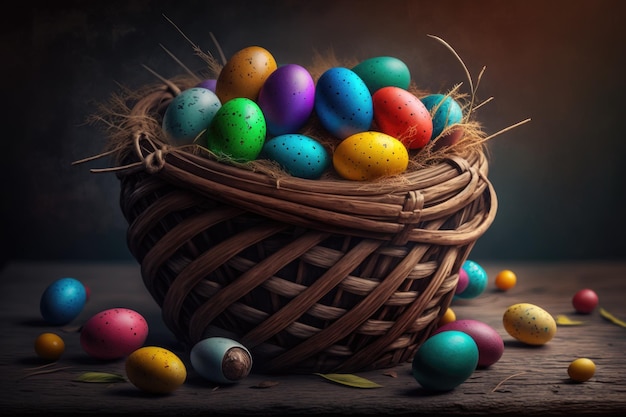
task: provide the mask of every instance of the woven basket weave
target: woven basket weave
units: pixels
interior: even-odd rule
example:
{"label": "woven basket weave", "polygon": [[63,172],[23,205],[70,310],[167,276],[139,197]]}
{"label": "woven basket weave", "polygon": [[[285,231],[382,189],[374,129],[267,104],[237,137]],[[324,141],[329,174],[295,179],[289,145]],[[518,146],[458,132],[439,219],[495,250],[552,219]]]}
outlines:
{"label": "woven basket weave", "polygon": [[[148,132],[143,123],[129,123],[123,162],[132,168],[120,170],[121,208],[128,223],[128,248],[140,264],[144,284],[161,308],[164,322],[175,335],[189,347],[207,336],[226,336],[243,343],[253,354],[255,370],[272,373],[351,372],[391,367],[411,359],[419,346],[431,333],[453,298],[460,268],[478,238],[487,230],[496,215],[496,195],[487,178],[488,165],[483,151],[474,149],[412,172],[406,172],[400,182],[362,182],[334,179],[309,180],[286,176],[279,178],[227,164],[187,150],[171,147]],[[148,117],[158,120],[174,94],[166,84],[150,90],[131,107],[129,121]]]}

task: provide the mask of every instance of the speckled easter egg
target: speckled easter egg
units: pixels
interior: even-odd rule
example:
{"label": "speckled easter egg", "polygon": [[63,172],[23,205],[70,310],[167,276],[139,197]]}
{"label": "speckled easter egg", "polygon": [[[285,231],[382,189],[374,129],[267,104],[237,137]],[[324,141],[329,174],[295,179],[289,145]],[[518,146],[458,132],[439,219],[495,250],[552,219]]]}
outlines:
{"label": "speckled easter egg", "polygon": [[307,122],[314,108],[315,94],[315,84],[308,70],[299,65],[289,64],[280,67],[270,74],[259,93],[257,103],[263,112],[266,120],[268,133],[273,136],[296,132]]}
{"label": "speckled easter egg", "polygon": [[266,136],[266,124],[264,116],[258,105],[253,100],[241,97],[230,100],[223,104],[214,117],[212,122],[204,135],[207,148],[219,156],[224,156],[233,160],[243,162],[256,159],[262,149]]}
{"label": "speckled easter egg", "polygon": [[192,143],[201,133],[207,129],[222,104],[214,92],[206,88],[195,87],[183,91],[172,99],[165,112],[162,123],[162,128],[166,135],[173,143],[178,145]]}
{"label": "speckled easter egg", "polygon": [[463,263],[462,268],[467,275],[468,281],[466,288],[462,292],[455,293],[455,297],[466,299],[476,298],[484,292],[488,283],[488,275],[484,268],[478,263],[472,260],[467,260]]}
{"label": "speckled easter egg", "polygon": [[255,101],[262,87],[269,75],[277,69],[277,64],[275,59],[271,53],[265,48],[258,46],[249,46],[238,51],[229,59],[220,72],[216,82],[215,92],[222,103],[238,97],[248,98]]}
{"label": "speckled easter egg", "polygon": [[421,100],[426,107],[431,113],[433,125],[432,135],[431,139],[434,139],[441,135],[444,130],[448,127],[461,122],[463,117],[462,108],[456,100],[450,96],[441,94],[431,94],[421,98]]}
{"label": "speckled easter egg", "polygon": [[536,305],[528,303],[520,303],[509,306],[503,315],[503,325],[508,334],[514,338],[524,343],[531,345],[542,345],[550,341],[556,333],[557,329],[556,323],[552,315],[542,308]]}
{"label": "speckled easter egg", "polygon": [[92,357],[99,359],[118,359],[128,355],[143,345],[148,335],[148,325],[144,317],[136,311],[126,308],[111,308],[100,312],[92,316],[83,326],[80,332],[80,344],[84,351]]}
{"label": "speckled easter egg", "polygon": [[344,139],[353,134],[369,130],[373,120],[373,105],[371,95],[367,86],[359,76],[349,69],[341,67],[334,67],[325,71],[319,78],[316,85],[314,109],[323,127],[334,136],[340,139]]}
{"label": "speckled easter egg", "polygon": [[352,135],[343,140],[336,148],[333,154],[333,165],[338,174],[345,179],[361,181],[378,179],[403,173],[408,167],[409,156],[406,147],[398,140],[384,133],[372,131],[368,131]]}
{"label": "speckled easter egg", "polygon": [[64,325],[72,321],[80,314],[83,309],[87,299],[86,287],[78,280],[70,277],[66,277],[57,280],[50,284],[44,291],[40,299],[40,312],[44,320],[48,323],[54,325]]}
{"label": "speckled easter egg", "polygon": [[428,143],[432,135],[433,125],[430,113],[423,103],[415,95],[404,89],[393,86],[387,86],[377,90],[372,97],[374,114],[374,119],[378,128],[383,132],[399,140],[409,149],[420,149]]}
{"label": "speckled easter egg", "polygon": [[266,141],[259,157],[268,159],[276,162],[284,169],[293,176],[308,179],[318,179],[330,165],[330,157],[328,152],[322,144],[313,138],[299,134],[286,134],[274,137]]}
{"label": "speckled easter egg", "polygon": [[354,66],[352,69],[366,84],[371,94],[373,94],[381,88],[388,86],[394,86],[405,90],[409,88],[411,77],[409,69],[403,61],[395,57],[387,56],[380,56],[367,59]]}
{"label": "speckled easter egg", "polygon": [[131,383],[142,391],[154,394],[168,394],[178,389],[185,382],[187,375],[187,370],[182,360],[173,352],[167,349],[157,346],[145,346],[134,351],[126,358],[125,367],[126,374],[128,379]]}

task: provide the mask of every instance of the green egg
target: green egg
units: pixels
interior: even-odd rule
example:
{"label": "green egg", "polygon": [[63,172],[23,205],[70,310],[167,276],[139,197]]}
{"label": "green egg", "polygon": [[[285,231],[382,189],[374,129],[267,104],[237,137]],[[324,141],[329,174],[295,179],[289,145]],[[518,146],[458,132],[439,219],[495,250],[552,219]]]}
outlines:
{"label": "green egg", "polygon": [[263,147],[266,136],[266,122],[262,110],[252,99],[240,97],[228,101],[218,110],[205,134],[207,148],[219,156],[228,158],[238,162],[244,162],[251,161],[257,158]]}
{"label": "green egg", "polygon": [[389,86],[393,86],[401,88],[405,90],[409,88],[411,78],[409,69],[405,63],[398,58],[387,56],[380,56],[367,59],[361,62],[351,69],[366,83],[371,94],[383,87]]}

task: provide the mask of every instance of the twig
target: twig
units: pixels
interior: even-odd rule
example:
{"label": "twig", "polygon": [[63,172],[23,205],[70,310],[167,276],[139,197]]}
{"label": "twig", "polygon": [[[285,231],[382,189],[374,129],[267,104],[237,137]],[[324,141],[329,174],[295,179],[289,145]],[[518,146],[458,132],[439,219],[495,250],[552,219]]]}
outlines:
{"label": "twig", "polygon": [[524,371],[511,375],[503,380],[497,384],[491,392],[494,392],[498,390],[504,383],[513,378],[529,372],[530,371]]}

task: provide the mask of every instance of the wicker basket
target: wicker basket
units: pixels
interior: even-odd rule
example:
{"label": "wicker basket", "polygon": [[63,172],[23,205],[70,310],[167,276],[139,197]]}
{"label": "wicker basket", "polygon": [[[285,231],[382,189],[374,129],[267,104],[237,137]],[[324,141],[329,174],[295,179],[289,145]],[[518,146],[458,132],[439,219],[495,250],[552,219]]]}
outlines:
{"label": "wicker basket", "polygon": [[243,343],[253,354],[255,371],[274,373],[347,372],[386,368],[411,360],[418,347],[427,338],[450,303],[455,291],[459,270],[478,238],[487,230],[496,215],[496,195],[487,178],[488,163],[481,147],[462,155],[452,154],[438,163],[404,174],[401,182],[362,182],[334,179],[309,180],[286,176],[279,179],[218,161],[181,148],[170,147],[147,130],[143,118],[158,120],[174,93],[169,85],[159,85],[149,90],[131,106],[123,149],[125,169],[118,170],[121,187],[121,208],[128,223],[128,247],[139,263],[145,286],[161,308],[165,325],[189,347],[207,336],[226,336]]}

